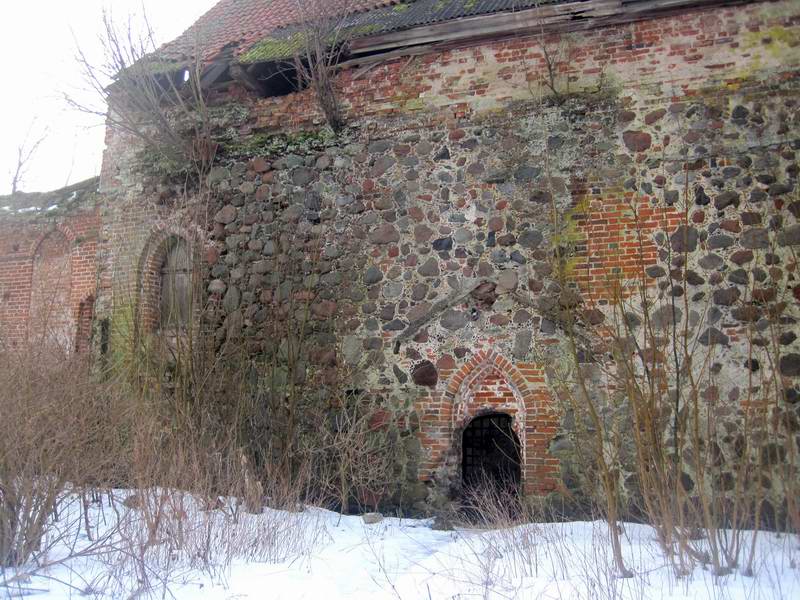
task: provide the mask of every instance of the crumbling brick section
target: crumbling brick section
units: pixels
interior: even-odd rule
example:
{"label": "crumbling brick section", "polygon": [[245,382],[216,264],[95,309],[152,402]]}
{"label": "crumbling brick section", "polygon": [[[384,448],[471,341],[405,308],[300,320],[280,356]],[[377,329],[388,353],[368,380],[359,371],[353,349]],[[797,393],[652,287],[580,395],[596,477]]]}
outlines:
{"label": "crumbling brick section", "polygon": [[421,440],[428,453],[428,461],[422,468],[422,479],[431,479],[440,471],[460,460],[461,434],[473,418],[486,414],[501,413],[512,417],[514,430],[520,440],[522,461],[521,469],[523,490],[526,495],[543,495],[555,490],[559,480],[559,462],[549,454],[548,448],[558,428],[558,415],[545,382],[544,369],[539,365],[527,363],[515,364],[493,350],[479,350],[461,368],[439,368],[442,383],[419,399],[417,409],[421,417]]}

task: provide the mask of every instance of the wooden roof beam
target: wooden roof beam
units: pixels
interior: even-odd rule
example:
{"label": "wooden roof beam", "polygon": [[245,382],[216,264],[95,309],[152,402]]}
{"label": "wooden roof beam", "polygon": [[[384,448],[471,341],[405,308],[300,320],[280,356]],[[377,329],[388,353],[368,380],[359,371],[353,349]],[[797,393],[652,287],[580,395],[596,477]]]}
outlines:
{"label": "wooden roof beam", "polygon": [[530,9],[464,18],[356,39],[349,42],[349,50],[354,59],[360,54],[388,51],[469,39],[557,31],[584,30],[607,25],[641,20],[653,16],[670,14],[680,9],[744,3],[748,0],[644,0],[639,2],[627,3],[622,0],[581,0],[574,2],[538,7]]}

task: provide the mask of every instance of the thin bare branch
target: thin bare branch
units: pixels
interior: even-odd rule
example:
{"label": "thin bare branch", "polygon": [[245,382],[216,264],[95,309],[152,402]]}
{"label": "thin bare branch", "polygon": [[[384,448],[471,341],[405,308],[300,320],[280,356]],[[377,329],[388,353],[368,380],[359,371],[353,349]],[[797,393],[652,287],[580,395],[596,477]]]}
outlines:
{"label": "thin bare branch", "polygon": [[33,136],[33,132],[36,122],[35,118],[30,124],[24,139],[17,147],[16,154],[16,163],[11,180],[11,193],[15,194],[20,191],[25,177],[30,165],[41,145],[47,138],[49,131],[46,127],[39,136]]}

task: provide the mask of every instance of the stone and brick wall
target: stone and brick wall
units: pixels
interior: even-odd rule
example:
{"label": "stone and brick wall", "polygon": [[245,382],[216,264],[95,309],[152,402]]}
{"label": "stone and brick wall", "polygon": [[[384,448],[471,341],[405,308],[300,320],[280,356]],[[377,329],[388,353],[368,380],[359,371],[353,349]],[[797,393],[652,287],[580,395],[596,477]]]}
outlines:
{"label": "stone and brick wall", "polygon": [[[736,415],[739,398],[752,395],[739,376],[753,346],[741,340],[765,337],[771,323],[780,323],[782,384],[788,397],[797,399],[800,353],[795,331],[800,291],[795,253],[800,237],[797,153],[800,147],[800,12],[795,2],[781,1],[705,10],[550,38],[514,38],[408,59],[391,60],[365,71],[344,71],[337,81],[350,126],[338,140],[317,131],[320,120],[311,91],[260,100],[237,88],[213,100],[222,145],[208,203],[170,201],[170,184],[153,184],[136,171],[135,144],[110,134],[103,173],[104,206],[99,311],[109,317],[141,302],[143,269],[155,244],[169,234],[192,240],[203,263],[207,311],[203,321],[218,342],[243,337],[254,351],[273,351],[265,323],[287,299],[309,301],[315,325],[309,341],[323,358],[334,351],[355,375],[354,386],[379,392],[404,423],[406,499],[419,503],[433,490],[457,486],[459,433],[471,417],[493,410],[510,414],[522,444],[524,489],[539,495],[558,489],[570,454],[568,422],[554,391],[553,373],[568,362],[558,312],[580,306],[583,325],[602,328],[615,301],[644,276],[657,306],[682,298],[678,317],[699,328],[699,347],[710,354],[715,376],[708,395],[728,399],[727,414]],[[545,86],[542,43],[562,48],[555,96]]]}

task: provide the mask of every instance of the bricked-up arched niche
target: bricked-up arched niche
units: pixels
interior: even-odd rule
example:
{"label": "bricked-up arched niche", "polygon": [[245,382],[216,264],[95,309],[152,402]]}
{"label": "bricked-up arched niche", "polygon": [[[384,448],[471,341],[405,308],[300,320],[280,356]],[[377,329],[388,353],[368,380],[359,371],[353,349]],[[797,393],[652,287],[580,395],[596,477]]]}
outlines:
{"label": "bricked-up arched niche", "polygon": [[511,416],[503,413],[490,413],[474,417],[465,428],[462,434],[462,485],[465,490],[478,490],[488,487],[512,494],[518,494],[520,485],[522,462],[520,441],[513,428],[513,420]]}
{"label": "bricked-up arched niche", "polygon": [[46,350],[71,351],[74,343],[75,325],[70,304],[72,284],[71,245],[65,234],[57,230],[47,235],[38,245],[33,258],[29,317],[29,333],[31,342]]}
{"label": "bricked-up arched niche", "polygon": [[166,233],[160,235],[149,244],[140,269],[140,289],[139,316],[140,324],[146,333],[162,332],[179,333],[185,331],[191,326],[195,309],[195,263],[192,245],[185,237]]}

